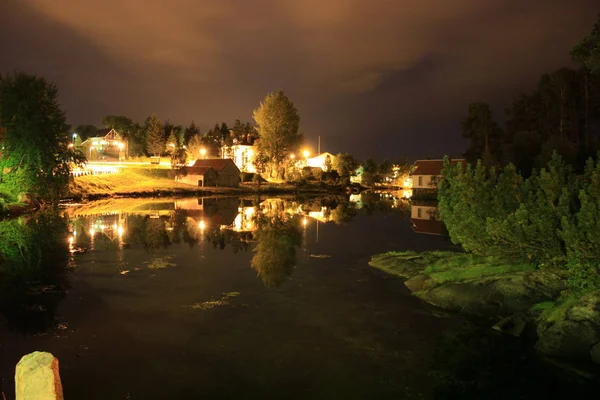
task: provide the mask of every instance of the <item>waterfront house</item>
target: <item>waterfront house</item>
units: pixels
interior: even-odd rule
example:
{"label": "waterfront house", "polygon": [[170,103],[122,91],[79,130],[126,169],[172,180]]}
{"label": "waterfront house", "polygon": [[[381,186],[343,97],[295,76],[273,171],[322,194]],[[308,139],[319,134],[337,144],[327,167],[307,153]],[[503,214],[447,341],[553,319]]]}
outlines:
{"label": "waterfront house", "polygon": [[182,175],[176,179],[180,182],[186,183],[197,186],[211,186],[234,187],[238,187],[240,180],[240,170],[235,164],[232,159],[199,159],[191,166],[182,168]]}
{"label": "waterfront house", "polygon": [[240,171],[250,173],[256,173],[256,168],[254,164],[255,154],[256,156],[256,150],[255,146],[246,144],[235,144],[231,146],[223,146],[221,149],[221,159],[232,159],[234,163],[239,169]]}
{"label": "waterfront house", "polygon": [[[420,190],[425,191],[431,190],[432,191],[436,191],[439,180],[441,177],[441,172],[443,168],[443,159],[434,159],[432,160],[417,160],[413,165],[411,176],[412,180],[412,189],[418,191]],[[455,159],[450,161],[453,163],[461,163],[464,167],[467,162],[463,159]]]}
{"label": "waterfront house", "polygon": [[335,159],[335,155],[328,152],[324,152],[317,155],[311,158],[306,158],[306,166],[315,168],[319,168],[324,171],[327,171],[332,168],[333,163]]}
{"label": "waterfront house", "polygon": [[443,235],[447,234],[445,227],[439,217],[439,210],[437,206],[433,205],[421,205],[413,203],[411,206],[411,215],[410,219],[412,228],[416,233],[421,233],[437,235]]}
{"label": "waterfront house", "polygon": [[124,159],[127,153],[128,145],[127,141],[114,129],[102,129],[93,137],[89,138],[84,141],[77,147],[90,159],[115,160],[120,160]]}

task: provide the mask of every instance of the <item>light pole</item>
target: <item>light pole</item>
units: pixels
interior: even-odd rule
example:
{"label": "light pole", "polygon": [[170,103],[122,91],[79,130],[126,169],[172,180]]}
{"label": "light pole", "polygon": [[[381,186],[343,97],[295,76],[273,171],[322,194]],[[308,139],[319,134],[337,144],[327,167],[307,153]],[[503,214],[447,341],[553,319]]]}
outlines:
{"label": "light pole", "polygon": [[89,157],[91,160],[92,152],[95,148],[94,146],[93,146],[94,145],[90,146],[90,153]]}
{"label": "light pole", "polygon": [[206,154],[206,150],[205,148],[201,148],[200,150],[201,158],[204,159]]}

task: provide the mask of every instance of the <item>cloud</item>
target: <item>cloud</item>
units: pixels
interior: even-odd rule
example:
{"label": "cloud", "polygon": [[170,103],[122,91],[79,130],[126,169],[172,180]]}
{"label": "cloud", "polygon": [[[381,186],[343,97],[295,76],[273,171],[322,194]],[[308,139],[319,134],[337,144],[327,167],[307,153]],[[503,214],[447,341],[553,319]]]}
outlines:
{"label": "cloud", "polygon": [[[519,91],[531,88],[541,73],[569,63],[568,47],[589,30],[598,8],[594,0],[533,0],[529,1],[433,0],[126,0],[22,0],[7,9],[5,19],[24,7],[61,35],[34,24],[11,25],[9,35],[22,38],[34,38],[38,46],[27,51],[12,47],[3,53],[20,65],[35,62],[39,71],[45,69],[34,52],[50,39],[61,40],[50,47],[59,49],[63,41],[72,61],[49,54],[45,61],[53,66],[51,75],[81,76],[79,89],[69,85],[70,108],[80,109],[76,99],[87,96],[90,109],[84,115],[118,112],[140,118],[152,112],[182,123],[192,120],[210,125],[219,120],[250,119],[252,111],[267,92],[283,88],[301,110],[302,128],[307,135],[328,135],[339,150],[364,152],[367,146],[355,146],[365,134],[401,144],[401,137],[419,132],[419,136],[447,137],[436,131],[450,120],[457,122],[445,130],[458,138],[458,122],[469,101],[484,99],[500,106]],[[406,152],[416,152],[424,149],[409,148]],[[367,132],[377,125],[377,132]],[[352,136],[360,139],[344,140]]]}

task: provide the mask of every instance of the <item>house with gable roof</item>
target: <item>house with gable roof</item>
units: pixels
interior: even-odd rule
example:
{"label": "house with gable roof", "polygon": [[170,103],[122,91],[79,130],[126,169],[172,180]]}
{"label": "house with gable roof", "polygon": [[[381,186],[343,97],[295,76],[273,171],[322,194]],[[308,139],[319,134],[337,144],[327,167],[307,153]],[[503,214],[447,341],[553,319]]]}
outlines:
{"label": "house with gable roof", "polygon": [[[413,190],[437,190],[437,186],[442,174],[443,164],[443,159],[433,159],[431,160],[416,160],[413,166],[410,176],[412,180]],[[466,160],[462,159],[452,159],[450,163],[462,164],[466,167]]]}
{"label": "house with gable roof", "polygon": [[181,171],[183,175],[176,177],[177,181],[191,185],[204,187],[209,186],[234,187],[238,187],[240,182],[240,170],[235,164],[232,159],[199,159],[191,166],[183,167]]}

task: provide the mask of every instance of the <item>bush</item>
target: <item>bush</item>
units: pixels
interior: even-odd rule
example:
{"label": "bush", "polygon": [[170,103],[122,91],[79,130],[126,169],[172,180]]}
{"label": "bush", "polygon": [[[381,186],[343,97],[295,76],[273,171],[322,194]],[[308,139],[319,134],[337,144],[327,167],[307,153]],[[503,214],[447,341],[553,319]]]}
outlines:
{"label": "bush", "polygon": [[600,257],[600,165],[598,161],[589,160],[583,176],[576,177],[571,168],[555,153],[544,169],[535,172],[526,180],[510,165],[498,171],[493,168],[486,168],[480,161],[475,168],[452,165],[446,160],[438,196],[440,212],[453,242],[460,245],[467,251],[478,255],[503,257],[515,262],[528,262],[543,267],[556,267],[568,270],[570,286],[582,289],[600,288],[598,261]]}

